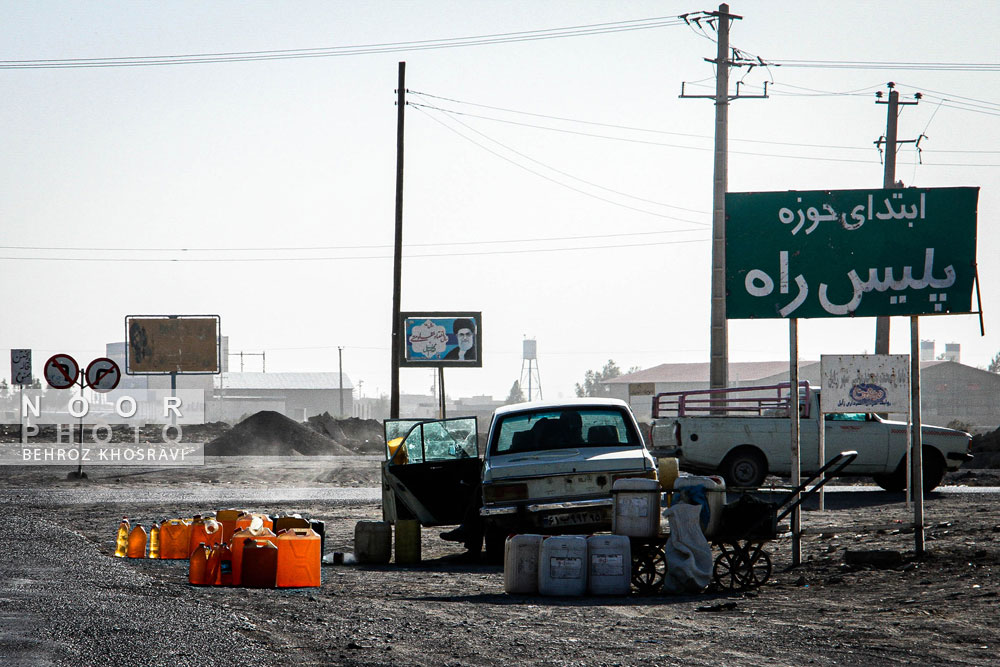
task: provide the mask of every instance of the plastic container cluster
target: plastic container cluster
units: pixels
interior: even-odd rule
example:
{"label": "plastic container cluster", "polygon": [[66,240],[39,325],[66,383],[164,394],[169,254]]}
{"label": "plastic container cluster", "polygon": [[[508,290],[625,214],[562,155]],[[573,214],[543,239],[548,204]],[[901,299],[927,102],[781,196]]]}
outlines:
{"label": "plastic container cluster", "polygon": [[[268,588],[281,587],[317,587],[321,585],[321,563],[324,529],[324,523],[293,515],[272,516],[241,510],[218,510],[214,516],[196,515],[190,518],[178,518],[153,523],[149,532],[149,558],[187,560],[189,568],[189,583],[196,585],[214,585]],[[124,518],[118,528],[116,557],[146,558],[147,532],[140,524],[130,528],[128,518]]]}
{"label": "plastic container cluster", "polygon": [[504,590],[509,594],[561,596],[602,595],[627,595],[631,588],[631,543],[629,537],[621,535],[561,536],[546,536],[530,534],[510,535],[505,544],[504,573]]}
{"label": "plastic container cluster", "polygon": [[[354,541],[355,557],[358,563],[367,564],[385,564],[391,562],[393,547],[393,535],[392,524],[380,521],[359,521],[355,526],[355,537]],[[395,564],[407,564],[419,562],[421,558],[421,537],[419,520],[397,520],[395,534]]]}

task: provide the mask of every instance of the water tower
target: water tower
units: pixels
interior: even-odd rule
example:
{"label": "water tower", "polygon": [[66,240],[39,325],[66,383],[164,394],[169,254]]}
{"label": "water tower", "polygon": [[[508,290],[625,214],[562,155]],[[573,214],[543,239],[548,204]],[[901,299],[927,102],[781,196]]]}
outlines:
{"label": "water tower", "polygon": [[523,339],[523,350],[522,367],[520,381],[520,387],[528,401],[542,399],[542,393],[537,358],[537,345],[535,339]]}

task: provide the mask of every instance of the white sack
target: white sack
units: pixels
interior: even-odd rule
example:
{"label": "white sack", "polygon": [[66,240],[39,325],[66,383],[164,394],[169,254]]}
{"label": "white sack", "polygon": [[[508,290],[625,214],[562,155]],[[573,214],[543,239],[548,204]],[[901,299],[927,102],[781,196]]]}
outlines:
{"label": "white sack", "polygon": [[673,505],[664,513],[669,520],[670,533],[665,546],[666,573],[663,588],[663,593],[674,594],[698,593],[704,590],[711,581],[713,562],[711,548],[702,531],[700,523],[701,506],[681,503]]}

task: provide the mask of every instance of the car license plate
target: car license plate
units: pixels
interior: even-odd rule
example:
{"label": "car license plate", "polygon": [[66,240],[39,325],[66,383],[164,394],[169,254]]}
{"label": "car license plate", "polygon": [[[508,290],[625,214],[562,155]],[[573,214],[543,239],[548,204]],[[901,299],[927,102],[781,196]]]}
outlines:
{"label": "car license plate", "polygon": [[600,523],[609,521],[609,512],[600,510],[587,510],[568,513],[553,514],[541,517],[540,523],[544,527],[550,527],[580,525]]}

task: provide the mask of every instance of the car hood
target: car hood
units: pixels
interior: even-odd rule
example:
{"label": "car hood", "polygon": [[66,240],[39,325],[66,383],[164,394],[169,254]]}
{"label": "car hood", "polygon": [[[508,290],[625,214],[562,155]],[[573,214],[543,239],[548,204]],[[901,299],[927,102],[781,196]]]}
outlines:
{"label": "car hood", "polygon": [[594,472],[632,472],[655,469],[651,456],[643,448],[627,447],[589,447],[583,448],[548,450],[491,456],[487,459],[484,474],[484,482],[514,478]]}

